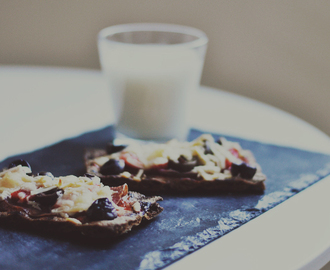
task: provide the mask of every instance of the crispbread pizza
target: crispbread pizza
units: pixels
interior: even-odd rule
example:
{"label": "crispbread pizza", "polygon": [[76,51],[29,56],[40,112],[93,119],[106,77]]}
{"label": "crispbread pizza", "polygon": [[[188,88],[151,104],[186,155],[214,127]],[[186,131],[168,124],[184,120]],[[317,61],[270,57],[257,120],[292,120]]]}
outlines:
{"label": "crispbread pizza", "polygon": [[229,141],[224,138],[215,139],[211,134],[204,134],[190,142],[181,142],[175,139],[164,143],[149,143],[133,142],[128,145],[117,145],[110,143],[103,149],[87,149],[84,156],[87,173],[99,176],[104,184],[112,186],[120,185],[127,183],[131,190],[148,193],[173,191],[198,193],[207,192],[262,193],[265,189],[266,176],[262,173],[260,165],[256,161],[251,151],[243,149],[239,143]]}
{"label": "crispbread pizza", "polygon": [[115,187],[110,187],[102,184],[99,177],[87,174],[80,177],[72,175],[57,177],[48,172],[42,172],[32,176],[30,164],[23,160],[15,160],[5,169],[0,172],[0,222],[24,228],[25,226],[43,231],[67,233],[78,233],[94,238],[105,238],[118,236],[131,230],[133,226],[139,225],[143,219],[149,220],[158,215],[164,209],[156,202],[163,199],[158,196],[148,197],[136,192],[127,191],[129,187],[125,184]]}

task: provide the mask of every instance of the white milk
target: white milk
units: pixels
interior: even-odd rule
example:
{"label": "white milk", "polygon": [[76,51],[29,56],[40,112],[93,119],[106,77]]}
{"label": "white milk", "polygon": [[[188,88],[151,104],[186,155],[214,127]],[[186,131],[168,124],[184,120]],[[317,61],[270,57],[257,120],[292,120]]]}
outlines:
{"label": "white milk", "polygon": [[[154,45],[140,47],[124,46],[116,47],[106,44],[100,44],[100,51],[102,52],[101,63],[112,94],[114,108],[117,121],[117,130],[131,137],[143,139],[165,140],[175,138],[184,139],[187,134],[188,129],[187,122],[190,93],[198,88],[203,64],[203,57],[195,50],[178,46],[170,48]],[[110,46],[107,48],[102,48],[102,46]]]}

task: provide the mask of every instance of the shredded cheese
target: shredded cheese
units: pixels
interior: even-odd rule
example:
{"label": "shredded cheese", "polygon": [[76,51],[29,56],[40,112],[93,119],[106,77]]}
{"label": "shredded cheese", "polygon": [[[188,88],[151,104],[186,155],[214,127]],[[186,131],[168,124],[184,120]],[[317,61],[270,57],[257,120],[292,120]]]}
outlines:
{"label": "shredded cheese", "polygon": [[[100,157],[93,160],[100,167],[110,159],[122,159],[124,154],[128,153],[134,155],[143,165],[143,170],[147,170],[158,166],[171,160],[178,162],[179,157],[184,157],[187,161],[197,158],[199,164],[191,171],[196,173],[205,180],[223,180],[231,177],[230,171],[223,172],[226,170],[226,161],[232,163],[240,163],[243,161],[238,157],[236,156],[229,150],[234,149],[238,152],[241,157],[248,155],[246,151],[242,149],[239,143],[228,141],[224,138],[221,138],[221,144],[216,142],[211,134],[204,134],[190,142],[181,142],[175,139],[163,144],[151,143],[141,144],[143,143],[133,143],[126,147],[123,151]],[[125,171],[120,175],[123,177],[132,178],[137,181],[142,179],[141,176],[143,171],[140,170],[135,176]],[[212,153],[205,153],[205,148],[206,142]]]}
{"label": "shredded cheese", "polygon": [[[0,177],[0,201],[10,197],[13,192],[18,191],[17,195],[19,199],[23,199],[27,194],[19,190],[23,190],[33,195],[50,190],[56,187],[64,191],[63,195],[59,197],[51,212],[54,213],[71,215],[75,213],[87,210],[94,201],[100,198],[104,198],[105,197],[112,201],[112,195],[115,191],[111,190],[109,186],[104,186],[101,182],[99,177],[87,178],[89,177],[77,177],[72,175],[61,177],[57,177],[53,178],[48,176],[30,176],[26,174],[27,170],[26,167],[18,166],[1,172]],[[32,201],[28,201],[28,204],[39,209],[38,204]]]}

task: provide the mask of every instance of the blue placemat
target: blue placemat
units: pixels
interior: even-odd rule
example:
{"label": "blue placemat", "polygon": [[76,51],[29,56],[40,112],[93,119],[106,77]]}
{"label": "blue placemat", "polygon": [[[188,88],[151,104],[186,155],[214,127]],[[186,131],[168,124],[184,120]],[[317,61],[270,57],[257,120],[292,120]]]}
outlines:
{"label": "blue placemat", "polygon": [[[160,202],[164,210],[158,217],[149,222],[145,222],[139,227],[134,229],[129,233],[111,243],[101,244],[88,242],[83,239],[71,238],[15,230],[8,228],[0,227],[0,269],[140,269],[158,269],[166,266],[231,231],[268,210],[316,182],[320,180],[330,173],[330,156],[291,148],[272,145],[230,137],[225,138],[239,142],[243,147],[252,151],[267,177],[265,193],[261,195],[227,194],[206,196],[191,195],[163,195],[164,201]],[[85,171],[83,160],[84,149],[88,147],[96,147],[103,148],[107,142],[112,140],[114,132],[113,127],[87,133],[75,138],[63,141],[54,145],[32,152],[9,158],[0,163],[0,168],[7,166],[10,161],[19,157],[27,160],[31,165],[34,173],[41,171],[51,171],[56,176],[71,174],[83,175]],[[192,130],[188,139],[193,139],[199,136],[202,132],[197,130]],[[218,133],[213,136],[218,137]]]}

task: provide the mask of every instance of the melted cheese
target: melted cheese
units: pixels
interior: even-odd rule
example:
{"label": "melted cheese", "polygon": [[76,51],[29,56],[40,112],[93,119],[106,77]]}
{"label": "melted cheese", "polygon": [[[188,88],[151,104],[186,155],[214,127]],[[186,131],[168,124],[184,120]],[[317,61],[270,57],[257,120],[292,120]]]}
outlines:
{"label": "melted cheese", "polygon": [[[64,190],[64,194],[59,197],[51,212],[61,214],[66,214],[70,215],[79,212],[87,210],[95,200],[106,197],[112,202],[112,195],[115,191],[111,190],[108,186],[104,186],[101,182],[99,178],[95,176],[91,179],[87,177],[77,177],[72,175],[54,178],[47,176],[37,176],[33,177],[26,174],[27,168],[20,165],[19,166],[6,170],[0,173],[0,199],[10,198],[12,192],[19,190],[24,190],[29,191],[31,195],[47,191],[52,188],[57,187]],[[38,208],[37,204],[33,202],[27,202],[34,207]],[[21,196],[19,192],[17,196]]]}
{"label": "melted cheese", "polygon": [[[221,137],[221,145],[215,141],[212,135],[208,134],[204,134],[190,142],[181,142],[175,139],[163,144],[151,143],[144,144],[140,143],[133,143],[126,147],[123,151],[106,156],[99,157],[93,160],[96,164],[100,167],[110,159],[121,159],[124,153],[129,153],[134,154],[143,165],[143,169],[146,170],[163,163],[165,163],[169,160],[178,161],[179,157],[182,156],[191,161],[193,157],[197,157],[199,162],[199,166],[197,166],[191,171],[196,173],[206,181],[215,180],[223,180],[231,177],[230,171],[226,169],[226,160],[232,163],[240,163],[243,161],[233,155],[230,149],[234,149],[243,157],[247,155],[247,151],[242,149],[238,143],[229,141]],[[213,154],[205,154],[205,143],[207,142]],[[120,174],[124,177],[132,177],[127,171]],[[140,173],[133,178],[136,180],[140,179],[141,173]]]}

